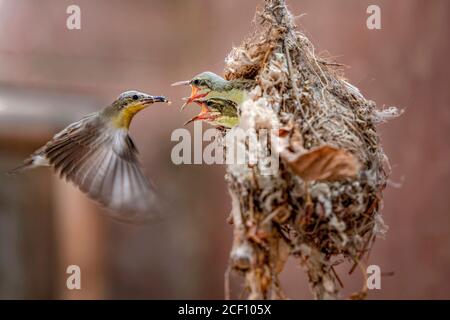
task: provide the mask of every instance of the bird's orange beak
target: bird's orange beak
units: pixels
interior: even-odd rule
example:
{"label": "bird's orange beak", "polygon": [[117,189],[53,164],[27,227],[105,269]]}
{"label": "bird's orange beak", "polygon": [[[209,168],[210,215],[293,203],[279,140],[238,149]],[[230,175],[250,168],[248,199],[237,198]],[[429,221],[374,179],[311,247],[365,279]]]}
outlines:
{"label": "bird's orange beak", "polygon": [[182,111],[185,107],[187,105],[193,102],[194,102],[194,100],[203,98],[207,96],[209,94],[207,93],[199,93],[199,88],[195,86],[191,85],[191,93],[190,97],[186,98],[186,100],[184,104],[182,105],[181,109]]}
{"label": "bird's orange beak", "polygon": [[187,81],[181,81],[173,83],[172,86],[189,85],[191,86],[191,93],[190,97],[184,99],[186,100],[184,104],[182,105],[181,109],[182,111],[185,107],[185,106],[193,102],[194,100],[199,99],[200,99],[207,96],[208,93],[199,93],[199,88],[191,84],[189,80]]}
{"label": "bird's orange beak", "polygon": [[194,102],[200,106],[201,108],[201,109],[200,113],[191,119],[184,123],[184,125],[186,125],[192,122],[199,120],[204,120],[208,118],[209,110],[206,104],[206,102],[202,101],[194,100],[191,101]]}
{"label": "bird's orange beak", "polygon": [[[195,101],[194,100],[200,99],[206,97],[208,93],[197,93],[199,92],[199,88],[191,85],[191,96],[188,98],[187,103],[191,103]],[[202,103],[200,103],[196,101],[196,103],[202,106]]]}

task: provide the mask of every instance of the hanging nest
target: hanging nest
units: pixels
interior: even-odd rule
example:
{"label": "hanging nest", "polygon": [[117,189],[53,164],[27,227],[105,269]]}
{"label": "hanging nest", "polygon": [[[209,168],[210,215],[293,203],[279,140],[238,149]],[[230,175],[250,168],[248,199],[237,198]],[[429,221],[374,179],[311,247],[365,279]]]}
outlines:
{"label": "hanging nest", "polygon": [[[275,299],[284,297],[279,285],[278,276],[289,256],[296,257],[305,268],[313,295],[318,299],[334,299],[338,297],[339,279],[334,269],[335,265],[345,260],[350,261],[354,269],[359,266],[365,272],[364,261],[376,238],[383,235],[387,229],[380,214],[382,195],[389,173],[388,160],[381,147],[375,125],[398,115],[397,108],[377,109],[374,101],[366,100],[358,90],[343,78],[341,65],[318,58],[311,42],[301,33],[297,31],[294,21],[283,0],[266,0],[264,9],[256,15],[259,25],[257,32],[231,51],[226,60],[225,75],[227,79],[253,79],[257,84],[240,107],[241,119],[239,128],[256,130],[269,129],[276,133],[279,143],[274,155],[280,158],[279,168],[273,175],[262,174],[258,166],[229,164],[226,176],[232,201],[231,223],[234,227],[234,239],[230,259],[230,269],[245,276],[245,292],[248,299]],[[368,289],[363,289],[353,298],[364,298]],[[259,147],[267,148],[268,141],[263,141]],[[231,295],[226,285],[226,296]]]}

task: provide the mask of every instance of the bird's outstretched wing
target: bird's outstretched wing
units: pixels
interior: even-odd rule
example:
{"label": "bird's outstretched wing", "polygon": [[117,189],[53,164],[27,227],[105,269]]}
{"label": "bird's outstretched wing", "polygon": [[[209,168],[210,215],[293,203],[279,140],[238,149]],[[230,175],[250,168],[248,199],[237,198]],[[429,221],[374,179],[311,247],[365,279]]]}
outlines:
{"label": "bird's outstretched wing", "polygon": [[160,210],[159,201],[154,188],[150,182],[144,175],[137,158],[137,150],[127,131],[111,127],[100,119],[97,114],[93,114],[71,125],[56,135],[42,148],[38,151],[40,156],[46,159],[62,177],[72,182],[91,198],[97,201],[112,211],[111,215],[118,219],[133,222],[145,220],[153,217]]}

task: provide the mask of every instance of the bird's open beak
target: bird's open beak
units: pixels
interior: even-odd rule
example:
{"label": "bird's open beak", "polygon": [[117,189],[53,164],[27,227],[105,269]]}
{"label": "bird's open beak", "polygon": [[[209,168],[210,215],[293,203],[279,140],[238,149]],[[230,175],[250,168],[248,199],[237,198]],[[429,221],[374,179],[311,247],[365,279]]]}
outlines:
{"label": "bird's open beak", "polygon": [[199,120],[206,120],[204,119],[208,118],[209,110],[206,104],[206,102],[197,100],[193,100],[192,102],[194,102],[200,106],[201,108],[201,109],[200,113],[191,119],[184,123],[184,125],[186,125],[192,122]]}
{"label": "bird's open beak", "polygon": [[182,106],[181,109],[182,111],[185,107],[185,106],[195,101],[196,99],[200,99],[205,97],[209,94],[207,93],[199,93],[199,88],[191,85],[191,94],[189,98],[188,98]]}
{"label": "bird's open beak", "polygon": [[172,86],[190,85],[191,87],[191,94],[189,98],[186,98],[186,100],[184,104],[182,105],[181,110],[183,110],[186,106],[187,105],[193,102],[194,100],[203,98],[203,97],[207,96],[208,93],[199,93],[199,90],[201,90],[197,87],[192,85],[189,80],[185,81],[181,81],[173,83]]}
{"label": "bird's open beak", "polygon": [[149,105],[156,102],[163,102],[170,103],[170,102],[166,97],[162,96],[150,96],[150,95],[141,100],[144,105]]}

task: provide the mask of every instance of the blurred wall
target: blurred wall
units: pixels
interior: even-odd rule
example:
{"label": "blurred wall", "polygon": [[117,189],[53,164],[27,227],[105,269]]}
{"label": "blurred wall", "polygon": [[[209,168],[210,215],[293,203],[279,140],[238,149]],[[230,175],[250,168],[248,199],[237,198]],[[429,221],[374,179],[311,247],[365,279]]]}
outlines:
{"label": "blurred wall", "polygon": [[[253,30],[252,20],[262,0],[240,1],[174,0],[168,1],[66,0],[0,0],[0,170],[7,170],[45,141],[55,130],[76,119],[88,109],[103,107],[123,91],[131,89],[166,95],[175,103],[170,106],[156,105],[137,116],[131,128],[131,134],[141,152],[141,160],[147,173],[172,201],[174,212],[164,221],[145,227],[135,227],[116,223],[103,215],[95,215],[96,207],[85,203],[74,188],[68,191],[45,170],[28,173],[15,179],[0,177],[0,298],[44,298],[67,297],[64,286],[66,264],[90,263],[82,278],[93,285],[84,287],[85,294],[74,297],[107,298],[223,298],[223,274],[227,265],[232,229],[225,221],[230,208],[223,167],[196,165],[174,166],[170,160],[170,133],[196,112],[193,106],[179,113],[180,98],[187,94],[186,90],[170,87],[170,83],[186,79],[203,70],[221,72],[225,55]],[[449,149],[450,119],[448,81],[449,19],[450,1],[400,0],[394,1],[336,0],[290,0],[289,4],[297,19],[298,26],[316,44],[316,51],[347,65],[346,75],[365,95],[380,105],[394,105],[405,109],[406,113],[400,118],[380,127],[380,133],[393,168],[391,183],[385,195],[384,217],[390,228],[387,238],[376,242],[370,261],[393,275],[382,278],[382,291],[370,291],[370,298],[450,298],[450,224],[448,188],[450,182]],[[283,275],[282,284],[288,296],[294,298],[310,298],[303,271],[292,261]],[[82,30],[72,31],[66,29],[66,7],[74,3],[81,7]],[[379,4],[382,15],[382,30],[372,31],[366,28],[366,9],[371,4]],[[349,265],[338,269],[345,282],[344,294],[360,289],[361,275],[346,277]],[[88,222],[90,227],[79,233],[61,232],[61,227],[76,231]],[[239,278],[233,277],[235,295],[241,290]],[[31,109],[42,115],[27,121]],[[82,222],[70,220],[78,211]],[[17,98],[5,100],[7,94],[14,94]],[[32,100],[23,98],[34,91]],[[92,244],[93,250],[82,250]]]}

